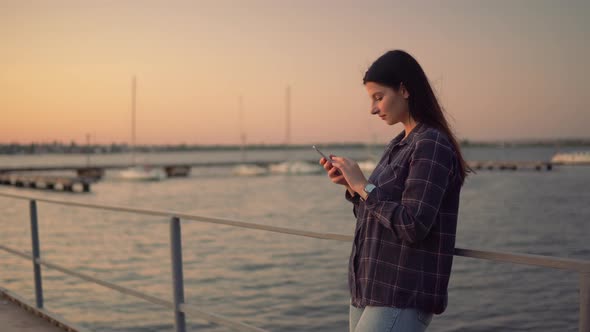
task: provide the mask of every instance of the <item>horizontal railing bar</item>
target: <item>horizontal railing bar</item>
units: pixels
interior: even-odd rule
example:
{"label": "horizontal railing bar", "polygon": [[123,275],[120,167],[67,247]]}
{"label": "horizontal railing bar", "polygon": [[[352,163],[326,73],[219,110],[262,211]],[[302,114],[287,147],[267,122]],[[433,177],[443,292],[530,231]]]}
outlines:
{"label": "horizontal railing bar", "polygon": [[[52,269],[57,270],[67,275],[75,276],[79,278],[102,286],[119,292],[128,295],[140,298],[150,303],[174,310],[174,302],[163,300],[153,296],[106,281],[81,273],[69,269],[44,259],[35,259],[35,262]],[[266,332],[266,331],[249,325],[228,319],[222,316],[200,310],[194,305],[183,303],[179,309],[183,312],[192,314],[196,316],[221,325],[229,327],[239,327],[241,331],[245,331]],[[0,244],[0,249],[26,259],[33,259],[33,256],[8,247]]]}
{"label": "horizontal railing bar", "polygon": [[65,274],[71,275],[79,278],[117,291],[121,293],[139,298],[151,303],[157,305],[170,309],[174,309],[174,304],[170,301],[163,300],[153,296],[147,295],[145,293],[126,288],[100,279],[65,268],[58,265],[50,262],[44,259],[36,259],[35,261],[40,264],[49,268],[57,270]]}
{"label": "horizontal railing bar", "polygon": [[32,259],[33,256],[30,254],[23,253],[19,251],[12,249],[3,245],[0,245],[0,249],[13,254],[14,255],[19,256],[26,259]]}
{"label": "horizontal railing bar", "polygon": [[[174,306],[172,302],[163,300],[152,296],[146,295],[144,293],[135,291],[88,275],[80,273],[45,260],[46,259],[35,259],[35,262],[45,266],[59,271],[67,275],[75,276],[81,279],[92,282],[111,289],[116,290],[122,293],[141,298],[151,303],[165,307],[169,309],[174,309]],[[33,259],[32,255],[20,252],[3,245],[0,245],[0,249],[27,259]]]}
{"label": "horizontal railing bar", "polygon": [[571,259],[556,257],[551,257],[539,255],[525,254],[516,254],[504,252],[492,251],[484,251],[480,250],[456,248],[455,251],[455,255],[472,258],[484,259],[499,262],[507,262],[522,265],[529,265],[563,270],[576,271],[582,273],[590,273],[590,261]]}
{"label": "horizontal railing bar", "polygon": [[[184,219],[251,229],[255,229],[279,233],[322,239],[334,240],[344,242],[349,242],[353,240],[353,236],[339,234],[311,232],[292,229],[224,219],[191,215],[182,213],[121,207],[72,202],[1,193],[0,196],[24,200],[35,200],[48,203],[81,207],[142,214],[149,215],[169,217],[174,216]],[[455,248],[455,255],[459,256],[526,265],[531,265],[586,273],[590,273],[590,261],[560,258],[537,255],[505,253],[501,252],[476,250],[460,248]]]}
{"label": "horizontal railing bar", "polygon": [[184,219],[202,222],[245,228],[262,230],[286,234],[295,235],[313,238],[333,240],[347,242],[352,240],[352,236],[337,234],[325,233],[321,233],[292,229],[280,227],[263,225],[235,220],[186,214],[172,211],[166,211],[143,209],[131,208],[119,206],[90,204],[88,203],[72,202],[50,199],[9,194],[4,193],[0,193],[1,196],[24,200],[33,200],[46,203],[80,207],[94,209],[107,210],[121,212],[134,213],[146,215],[168,217],[175,216]]}

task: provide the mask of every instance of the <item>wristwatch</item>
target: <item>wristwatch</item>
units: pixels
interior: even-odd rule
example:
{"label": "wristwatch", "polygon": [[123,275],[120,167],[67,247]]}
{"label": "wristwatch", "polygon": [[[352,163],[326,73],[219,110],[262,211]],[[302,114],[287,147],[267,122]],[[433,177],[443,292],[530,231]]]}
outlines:
{"label": "wristwatch", "polygon": [[368,182],[363,189],[363,190],[365,194],[360,197],[364,200],[366,200],[366,199],[370,193],[371,192],[377,187],[373,184]]}

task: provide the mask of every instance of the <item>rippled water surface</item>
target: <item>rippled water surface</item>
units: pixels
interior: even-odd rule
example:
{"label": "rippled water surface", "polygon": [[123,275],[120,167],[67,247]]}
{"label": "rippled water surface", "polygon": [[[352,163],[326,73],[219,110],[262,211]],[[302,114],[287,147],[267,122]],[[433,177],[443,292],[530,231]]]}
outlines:
{"label": "rippled water surface", "polygon": [[[186,303],[271,331],[346,331],[348,322],[347,263],[350,243],[306,238],[184,220],[182,230]],[[92,187],[92,193],[77,195],[1,187],[2,192],[74,201],[162,210],[241,220],[260,224],[351,235],[355,226],[350,204],[344,200],[342,188],[332,185],[323,175],[241,177],[231,176],[228,168],[208,169],[194,169],[190,177],[149,183],[120,182],[109,172],[105,179]],[[467,180],[462,192],[457,247],[537,254],[590,260],[588,240],[590,233],[590,167],[562,167],[549,172],[523,171],[481,171]],[[164,299],[171,299],[169,224],[167,218],[39,203],[40,241],[44,258],[90,275]],[[455,257],[449,293],[449,307],[445,313],[434,318],[430,331],[577,331],[579,275],[555,270]],[[147,302],[43,268],[43,277],[46,308],[95,331],[173,331],[173,314]],[[0,196],[0,242],[5,245],[30,253],[28,202]],[[1,251],[0,285],[33,301],[32,263]],[[548,160],[555,151],[550,148],[472,148],[464,150],[469,159]],[[226,161],[239,159],[239,151],[144,154],[144,160],[152,162]],[[84,156],[1,156],[1,165],[84,164]],[[222,331],[228,330],[188,316],[189,330]],[[285,155],[279,151],[251,151],[247,157],[252,160],[276,160]],[[92,156],[94,164],[122,162],[129,156]],[[290,158],[314,159],[312,149],[291,151]],[[367,151],[352,149],[329,151],[363,159]]]}

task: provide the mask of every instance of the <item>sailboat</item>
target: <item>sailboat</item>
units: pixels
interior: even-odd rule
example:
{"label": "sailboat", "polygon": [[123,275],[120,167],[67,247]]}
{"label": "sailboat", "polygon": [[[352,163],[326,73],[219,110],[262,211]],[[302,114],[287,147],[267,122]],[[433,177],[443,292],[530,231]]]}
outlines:
{"label": "sailboat", "polygon": [[[319,173],[323,170],[319,165],[311,164],[307,162],[303,161],[293,161],[288,160],[277,164],[273,164],[269,166],[270,172],[276,174],[293,175],[314,174]],[[290,87],[287,85],[285,98],[286,116],[286,127],[285,148],[289,147],[290,141],[290,113],[291,108],[290,93]]]}
{"label": "sailboat", "polygon": [[265,175],[268,173],[268,169],[255,165],[250,164],[246,164],[246,134],[244,129],[243,120],[243,100],[241,95],[238,100],[239,112],[240,133],[241,145],[241,164],[236,165],[232,170],[232,175],[243,176],[256,176]]}
{"label": "sailboat", "polygon": [[136,129],[135,119],[136,117],[136,77],[133,75],[132,82],[132,141],[131,145],[132,159],[132,166],[119,172],[118,176],[120,179],[136,181],[158,181],[164,179],[166,176],[165,172],[161,169],[144,165],[137,165],[135,153]]}

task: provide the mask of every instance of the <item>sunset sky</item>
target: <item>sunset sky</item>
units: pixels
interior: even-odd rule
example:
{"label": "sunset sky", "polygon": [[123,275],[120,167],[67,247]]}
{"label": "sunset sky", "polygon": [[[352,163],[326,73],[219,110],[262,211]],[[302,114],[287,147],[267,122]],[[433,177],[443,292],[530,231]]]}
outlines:
{"label": "sunset sky", "polygon": [[460,139],[498,140],[590,137],[590,102],[588,97],[590,70],[590,1],[306,1],[12,1],[0,0],[0,143],[67,141],[85,142],[87,132],[96,143],[129,142],[131,135],[131,76],[137,75],[137,144],[232,144],[240,142],[238,98],[243,95],[244,127],[249,143],[283,143],[285,136],[285,86],[291,86],[291,143],[354,142],[386,142],[402,129],[400,125],[388,127],[377,117],[369,115],[369,101],[362,83],[363,74],[372,61],[389,49],[404,49],[416,57],[434,85]]}

